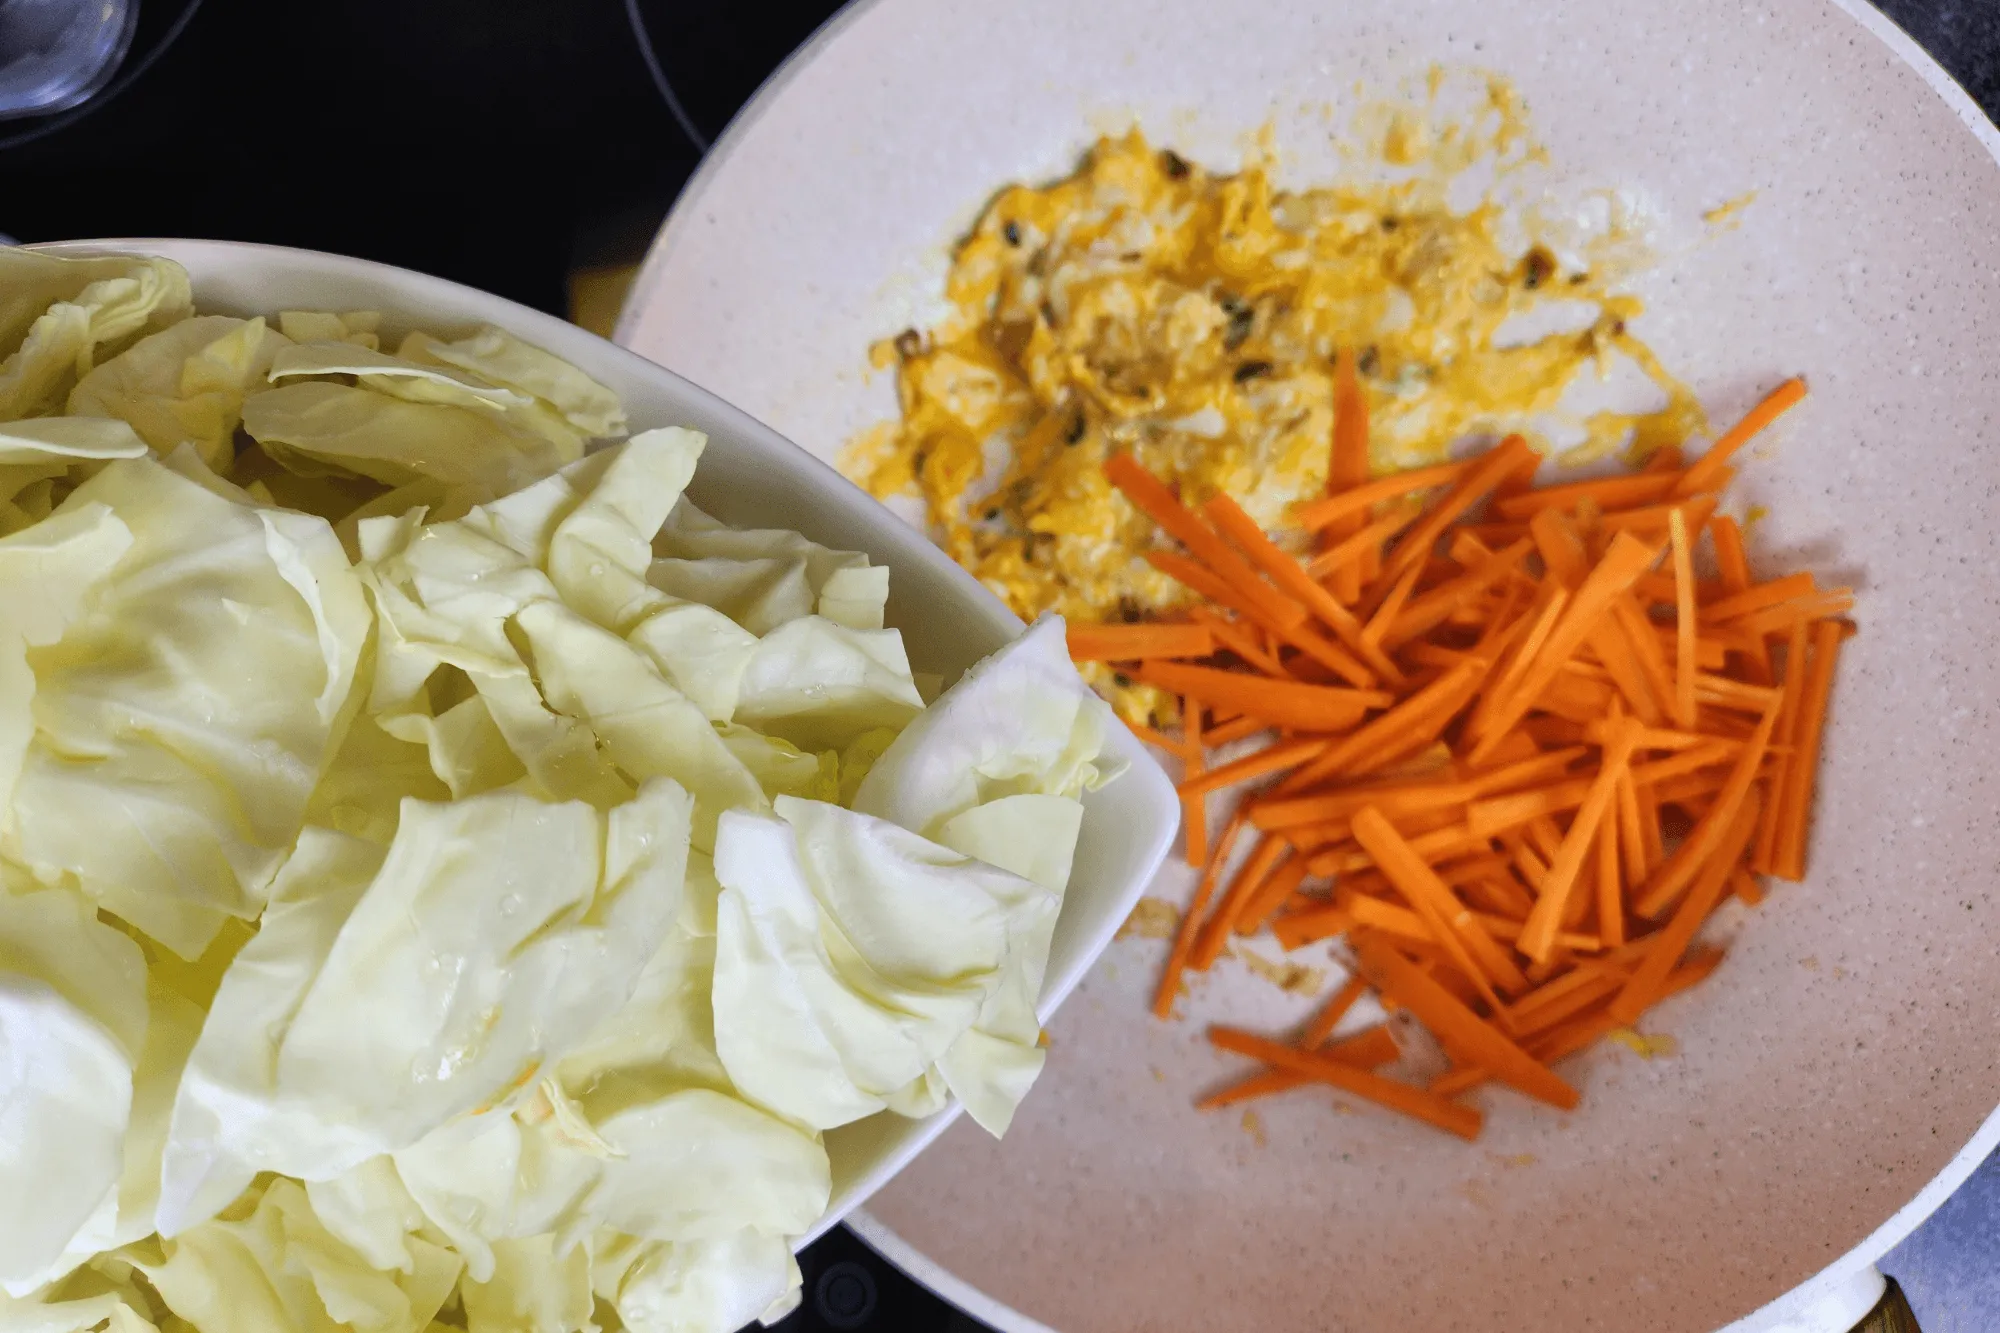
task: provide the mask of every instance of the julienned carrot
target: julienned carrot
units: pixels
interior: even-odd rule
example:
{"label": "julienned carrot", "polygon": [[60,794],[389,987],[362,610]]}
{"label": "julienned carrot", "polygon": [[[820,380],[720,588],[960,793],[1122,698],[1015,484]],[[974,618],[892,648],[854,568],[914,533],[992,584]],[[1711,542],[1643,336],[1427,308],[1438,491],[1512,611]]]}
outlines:
{"label": "julienned carrot", "polygon": [[1828,703],[1839,649],[1846,635],[1839,624],[1824,620],[1814,627],[1812,638],[1812,661],[1806,673],[1793,735],[1795,749],[1782,798],[1774,872],[1781,877],[1795,882],[1804,876],[1808,830]]}
{"label": "julienned carrot", "polygon": [[1681,478],[1681,473],[1667,472],[1608,477],[1542,488],[1496,500],[1491,508],[1500,519],[1514,521],[1527,520],[1544,511],[1572,511],[1585,502],[1595,505],[1600,512],[1646,505],[1669,498]]}
{"label": "julienned carrot", "polygon": [[1470,661],[1461,664],[1361,728],[1293,776],[1281,790],[1298,790],[1338,773],[1352,769],[1372,751],[1376,753],[1398,736],[1411,734],[1434,720],[1441,730],[1446,708],[1455,711],[1467,689],[1476,684],[1484,663]]}
{"label": "julienned carrot", "polygon": [[[1197,798],[1235,785],[1296,767],[1323,753],[1332,742],[1320,737],[1308,737],[1273,745],[1241,759],[1184,780],[1178,788],[1183,799]],[[1259,828],[1268,827],[1260,822]]]}
{"label": "julienned carrot", "polygon": [[1252,852],[1231,882],[1221,901],[1202,926],[1187,960],[1197,971],[1207,971],[1217,961],[1233,932],[1235,920],[1268,876],[1291,851],[1289,843],[1280,836],[1266,835]]}
{"label": "julienned carrot", "polygon": [[[1353,1036],[1317,1049],[1318,1043],[1302,1040],[1298,1049],[1312,1053],[1317,1057],[1369,1071],[1400,1058],[1401,1052],[1386,1026],[1378,1025]],[[1310,1085],[1316,1080],[1294,1072],[1268,1069],[1208,1096],[1196,1103],[1197,1109],[1217,1109]]]}
{"label": "julienned carrot", "polygon": [[[1389,1006],[1428,1026],[1459,1065],[1432,1086],[1467,1089],[1499,1070],[1504,1080],[1562,1106],[1576,1093],[1546,1067],[1713,969],[1714,958],[1688,946],[1723,894],[1760,901],[1756,870],[1800,871],[1827,700],[1853,594],[1797,576],[1753,583],[1737,523],[1714,512],[1733,468],[1724,460],[1690,467],[1664,449],[1637,476],[1533,490],[1532,450],[1515,440],[1466,463],[1379,482],[1347,482],[1304,509],[1323,530],[1321,555],[1304,565],[1225,496],[1192,511],[1128,460],[1114,467],[1123,490],[1188,548],[1146,555],[1197,595],[1183,625],[1080,633],[1077,647],[1182,700],[1182,736],[1140,733],[1180,758],[1195,852],[1204,831],[1193,818],[1206,795],[1257,781],[1208,855],[1194,907],[1178,932],[1154,1008],[1169,1013],[1185,966],[1212,966],[1232,934],[1269,925],[1284,948],[1347,934]],[[1341,1068],[1320,1045],[1356,992],[1351,984],[1293,1049],[1209,1102],[1233,1105]],[[1439,1106],[1405,1085],[1377,1079],[1365,1094],[1435,1120]],[[1370,508],[1442,484],[1419,514]],[[1702,582],[1693,572],[1704,533],[1713,541],[1719,578]],[[1245,823],[1262,833],[1247,857],[1231,857]],[[1466,523],[1471,507],[1489,495],[1496,524]],[[1340,570],[1361,584],[1352,604],[1334,595]],[[1334,877],[1330,900],[1305,887],[1309,876]],[[1772,639],[1790,635],[1781,673],[1773,669]],[[1214,654],[1198,666],[1175,655],[1200,645]],[[1378,1032],[1372,1056],[1393,1054]]]}
{"label": "julienned carrot", "polygon": [[1207,627],[1196,624],[1178,624],[1153,622],[1122,625],[1074,625],[1067,629],[1069,655],[1076,661],[1134,661],[1150,658],[1200,658],[1210,656],[1215,650],[1214,634]]}
{"label": "julienned carrot", "polygon": [[1615,795],[1616,786],[1628,764],[1633,750],[1636,725],[1626,722],[1606,743],[1602,764],[1552,861],[1534,909],[1525,925],[1520,942],[1521,951],[1537,962],[1548,961],[1568,902],[1582,870],[1586,856]]}
{"label": "julienned carrot", "polygon": [[1135,669],[1136,678],[1172,692],[1189,696],[1211,705],[1227,706],[1283,727],[1318,732],[1339,732],[1356,725],[1369,710],[1388,706],[1394,697],[1380,692],[1266,679],[1217,669],[1151,661]]}
{"label": "julienned carrot", "polygon": [[1351,974],[1341,988],[1319,1011],[1301,1033],[1301,1046],[1307,1049],[1318,1047],[1330,1039],[1334,1031],[1345,1016],[1367,991],[1366,980],[1357,972]]}
{"label": "julienned carrot", "polygon": [[1731,812],[1729,825],[1722,837],[1721,854],[1707,860],[1667,926],[1649,941],[1647,954],[1610,1006],[1611,1015],[1630,1023],[1655,1001],[1656,992],[1723,895],[1733,869],[1754,834],[1758,818],[1758,796],[1754,790]]}
{"label": "julienned carrot", "polygon": [[1442,464],[1396,473],[1341,492],[1295,506],[1289,516],[1293,524],[1305,530],[1317,531],[1346,516],[1364,512],[1376,505],[1455,482],[1470,466],[1470,460]]}
{"label": "julienned carrot", "polygon": [[1501,551],[1487,554],[1458,578],[1429,591],[1401,609],[1380,639],[1383,646],[1392,650],[1444,623],[1512,574],[1532,548],[1532,542],[1525,539]]}
{"label": "julienned carrot", "polygon": [[1368,553],[1379,552],[1381,545],[1421,517],[1423,512],[1421,506],[1409,505],[1392,511],[1373,520],[1336,544],[1322,549],[1307,562],[1305,569],[1309,576],[1325,582],[1346,565],[1363,563]]}
{"label": "julienned carrot", "polygon": [[[1181,800],[1186,861],[1196,869],[1206,864],[1208,856],[1208,833],[1205,793],[1189,795],[1184,793]],[[1191,697],[1182,700],[1183,727],[1187,752],[1184,764],[1183,786],[1202,775],[1207,766],[1204,741],[1203,706]]]}
{"label": "julienned carrot", "polygon": [[1389,680],[1400,680],[1400,672],[1386,656],[1363,643],[1361,626],[1354,614],[1309,575],[1297,560],[1271,540],[1236,502],[1226,495],[1217,494],[1204,505],[1204,514],[1250,561],[1332,630],[1343,645],[1361,657],[1373,669]]}
{"label": "julienned carrot", "polygon": [[1309,1054],[1250,1034],[1223,1027],[1210,1028],[1210,1041],[1220,1049],[1259,1059],[1278,1068],[1297,1073],[1426,1122],[1469,1140],[1477,1137],[1484,1119],[1477,1109],[1452,1102],[1427,1091],[1380,1077],[1320,1055]]}
{"label": "julienned carrot", "polygon": [[[1352,348],[1342,348],[1336,355],[1332,437],[1327,483],[1328,495],[1338,494],[1366,482],[1369,469],[1368,420],[1366,395],[1358,380]],[[1334,571],[1331,579],[1334,598],[1350,605],[1360,597],[1361,571],[1358,565],[1344,565]],[[1352,518],[1337,521],[1319,534],[1321,547],[1335,545],[1357,526]]]}
{"label": "julienned carrot", "polygon": [[[1289,951],[1317,941],[1345,934],[1356,923],[1346,907],[1334,903],[1282,914],[1272,925],[1273,933],[1283,948]],[[1312,869],[1312,861],[1308,859],[1308,870]]]}
{"label": "julienned carrot", "polygon": [[1292,854],[1268,874],[1246,901],[1232,923],[1237,934],[1254,934],[1299,888],[1309,874],[1308,860],[1303,855]]}
{"label": "julienned carrot", "polygon": [[1220,647],[1234,653],[1263,674],[1283,679],[1287,674],[1281,663],[1265,649],[1251,629],[1207,607],[1195,607],[1190,612],[1190,618],[1208,628]]}
{"label": "julienned carrot", "polygon": [[[1747,592],[1753,585],[1741,528],[1733,517],[1719,515],[1711,521],[1710,530],[1725,597]],[[1768,645],[1758,636],[1744,653],[1748,673],[1754,683],[1770,684],[1773,680]]]}
{"label": "julienned carrot", "polygon": [[1669,527],[1671,557],[1676,589],[1676,670],[1673,709],[1676,723],[1684,729],[1695,726],[1695,678],[1697,671],[1696,597],[1689,528],[1682,511],[1677,508],[1670,514]]}
{"label": "julienned carrot", "polygon": [[1169,1018],[1173,1001],[1178,994],[1182,974],[1195,946],[1208,906],[1223,868],[1244,822],[1240,812],[1230,820],[1217,841],[1214,851],[1198,882],[1194,896],[1177,929],[1167,964],[1155,993],[1153,1012],[1157,1018]]}
{"label": "julienned carrot", "polygon": [[1275,592],[1163,484],[1125,453],[1106,459],[1105,474],[1130,502],[1186,547],[1191,555],[1273,621],[1293,626],[1306,620],[1305,608]]}
{"label": "julienned carrot", "polygon": [[1541,460],[1521,436],[1508,436],[1499,447],[1480,457],[1449,489],[1425,518],[1399,540],[1385,559],[1381,579],[1391,582],[1399,578],[1408,567],[1427,558],[1442,532],[1509,476],[1534,470]]}
{"label": "julienned carrot", "polygon": [[1476,1064],[1526,1094],[1568,1111],[1579,1101],[1578,1092],[1451,995],[1429,975],[1387,943],[1366,935],[1354,942],[1365,974],[1385,993],[1418,1018],[1458,1062]]}
{"label": "julienned carrot", "polygon": [[1694,495],[1716,487],[1716,480],[1730,458],[1757,434],[1805,397],[1806,385],[1803,377],[1794,377],[1783,382],[1747,413],[1738,423],[1716,439],[1705,454],[1683,474],[1674,491],[1676,497]]}
{"label": "julienned carrot", "polygon": [[[1601,1010],[1574,1019],[1537,1036],[1529,1044],[1530,1053],[1545,1064],[1552,1064],[1579,1052],[1626,1023]],[[1693,987],[1711,975],[1725,956],[1719,951],[1696,951],[1689,954],[1687,963],[1670,974],[1657,993],[1656,1000],[1664,1000]],[[1490,1074],[1475,1066],[1460,1065],[1431,1082],[1427,1089],[1440,1096],[1455,1097],[1489,1080]]]}
{"label": "julienned carrot", "polygon": [[1776,707],[1768,708],[1749,742],[1745,744],[1714,804],[1670,858],[1645,884],[1634,906],[1641,915],[1653,918],[1666,909],[1703,868],[1713,863],[1757,777],[1776,719]]}
{"label": "julienned carrot", "polygon": [[1374,806],[1359,811],[1354,820],[1354,837],[1372,855],[1384,875],[1425,922],[1435,940],[1458,960],[1461,969],[1480,991],[1494,1011],[1505,1011],[1494,988],[1503,987],[1514,993],[1526,988],[1526,979],[1504,950],[1500,950],[1467,908]]}
{"label": "julienned carrot", "polygon": [[1622,532],[1614,537],[1603,559],[1569,601],[1538,656],[1503,703],[1498,704],[1481,741],[1473,746],[1470,757],[1476,762],[1488,751],[1488,747],[1523,715],[1561,667],[1608,612],[1613,602],[1624,594],[1638,574],[1659,558],[1659,548]]}

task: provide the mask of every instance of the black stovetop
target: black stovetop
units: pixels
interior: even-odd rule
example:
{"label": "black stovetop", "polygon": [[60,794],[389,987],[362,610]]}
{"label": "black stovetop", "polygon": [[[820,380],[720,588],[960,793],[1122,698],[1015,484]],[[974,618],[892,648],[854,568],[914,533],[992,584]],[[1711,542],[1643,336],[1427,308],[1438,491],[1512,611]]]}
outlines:
{"label": "black stovetop", "polygon": [[[200,4],[171,47],[108,103],[30,144],[10,143],[36,122],[0,122],[0,233],[29,241],[84,237],[189,236],[252,240],[348,253],[448,277],[562,315],[568,274],[578,266],[636,259],[700,156],[658,94],[635,43],[623,0],[351,0],[338,7],[252,0],[144,0],[128,71],[158,46],[192,3]],[[700,0],[639,0],[654,46],[698,133],[712,137],[777,64],[840,6],[832,0],[755,4]],[[784,1333],[978,1333],[983,1328],[883,1262],[843,1228],[802,1255],[805,1286],[802,1308],[776,1327]],[[1990,0],[1880,0],[1880,5],[1962,82],[1990,116],[2000,116],[2000,4]]]}

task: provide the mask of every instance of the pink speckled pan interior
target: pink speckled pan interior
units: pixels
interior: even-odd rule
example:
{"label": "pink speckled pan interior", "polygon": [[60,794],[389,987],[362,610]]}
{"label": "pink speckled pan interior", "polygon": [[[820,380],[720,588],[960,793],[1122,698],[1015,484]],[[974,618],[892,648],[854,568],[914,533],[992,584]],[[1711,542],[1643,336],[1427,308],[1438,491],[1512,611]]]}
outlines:
{"label": "pink speckled pan interior", "polygon": [[[1296,179],[1332,170],[1321,110],[1439,63],[1488,67],[1513,79],[1564,174],[1625,190],[1666,228],[1641,332],[1725,420],[1788,372],[1809,375],[1813,396],[1745,466],[1744,494],[1773,510],[1753,535],[1764,568],[1805,566],[1857,586],[1862,633],[1843,659],[1810,876],[1751,916],[1717,978],[1659,1013],[1680,1054],[1647,1062],[1614,1047],[1571,1063],[1585,1105],[1569,1117],[1487,1092],[1488,1134],[1475,1146],[1305,1092],[1265,1103],[1256,1131],[1190,1102],[1239,1068],[1199,1040],[1204,1020],[1280,1027],[1306,1005],[1226,966],[1170,1025],[1144,1014],[1161,943],[1117,943],[1054,1024],[1048,1074],[1002,1144],[963,1121],[874,1201],[872,1227],[1005,1307],[1067,1333],[1152,1330],[1709,1329],[1747,1315],[1821,1272],[1862,1267],[1924,1214],[1999,1134],[2000,1018],[2000,777],[2000,451],[2000,183],[1990,126],[1882,20],[1818,0],[1272,0],[1250,7],[1199,0],[879,0],[849,13],[779,76],[727,136],[668,222],[627,309],[620,340],[726,397],[822,457],[892,408],[890,381],[864,377],[866,345],[924,316],[952,238],[1002,181],[1062,174],[1098,129],[1131,121],[1216,166],[1237,161],[1243,134],[1270,120]],[[1701,212],[1755,190],[1735,230],[1702,229]],[[1169,874],[1153,891],[1184,896],[1188,880]]]}

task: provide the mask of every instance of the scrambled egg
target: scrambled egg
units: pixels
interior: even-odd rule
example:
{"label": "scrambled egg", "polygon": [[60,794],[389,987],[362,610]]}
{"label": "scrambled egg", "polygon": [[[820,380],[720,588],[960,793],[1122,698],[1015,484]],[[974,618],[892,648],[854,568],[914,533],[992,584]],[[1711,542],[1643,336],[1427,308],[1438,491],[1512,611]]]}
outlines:
{"label": "scrambled egg", "polygon": [[[1186,594],[1140,558],[1155,541],[1152,525],[1111,489],[1100,468],[1107,455],[1127,451],[1194,501],[1227,491],[1267,527],[1280,525],[1290,504],[1325,488],[1335,350],[1354,348],[1371,408],[1373,469],[1379,473],[1437,461],[1461,444],[1521,429],[1536,441],[1534,417],[1551,412],[1577,376],[1622,352],[1665,392],[1665,407],[1649,414],[1593,413],[1571,455],[1646,454],[1703,426],[1699,404],[1627,330],[1641,303],[1611,289],[1616,273],[1566,269],[1545,246],[1509,253],[1499,204],[1454,212],[1440,183],[1420,175],[1287,192],[1274,188],[1268,151],[1231,176],[1212,173],[1134,132],[1098,141],[1073,176],[1042,188],[1014,185],[999,192],[956,251],[947,287],[953,314],[929,333],[909,330],[873,349],[876,366],[896,368],[901,415],[854,442],[847,471],[879,498],[917,491],[945,549],[1025,618],[1050,609],[1083,623],[1138,619],[1174,607]],[[1558,300],[1587,322],[1521,341],[1502,333],[1509,320]],[[1398,117],[1378,145],[1386,161],[1408,163],[1427,152],[1422,126]],[[1489,93],[1505,118],[1511,94],[1496,80]]]}

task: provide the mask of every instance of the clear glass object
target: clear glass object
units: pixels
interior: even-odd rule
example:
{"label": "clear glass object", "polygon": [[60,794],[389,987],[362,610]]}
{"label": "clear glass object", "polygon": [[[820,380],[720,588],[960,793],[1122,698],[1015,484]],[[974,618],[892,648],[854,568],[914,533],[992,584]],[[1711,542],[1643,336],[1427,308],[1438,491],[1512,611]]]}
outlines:
{"label": "clear glass object", "polygon": [[55,113],[81,104],[103,87],[118,67],[130,43],[139,0],[0,0],[0,120]]}

